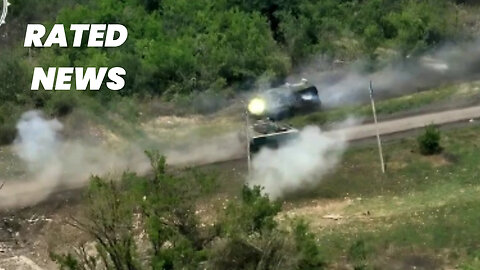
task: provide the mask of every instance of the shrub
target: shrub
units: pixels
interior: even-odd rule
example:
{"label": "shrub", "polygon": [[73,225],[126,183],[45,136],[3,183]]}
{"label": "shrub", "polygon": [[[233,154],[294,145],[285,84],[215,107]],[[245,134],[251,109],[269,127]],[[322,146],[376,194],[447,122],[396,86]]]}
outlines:
{"label": "shrub", "polygon": [[366,246],[364,240],[357,240],[350,248],[348,252],[348,256],[350,261],[353,263],[354,267],[355,270],[359,270],[366,269],[367,265],[366,266],[367,252]]}
{"label": "shrub", "polygon": [[442,151],[442,147],[440,145],[440,141],[441,137],[440,132],[436,126],[432,125],[428,125],[430,126],[425,127],[425,131],[422,135],[418,137],[418,145],[419,143],[420,152],[424,155],[431,155],[439,153]]}
{"label": "shrub", "polygon": [[315,239],[315,235],[309,231],[308,224],[302,220],[298,220],[294,226],[293,231],[296,248],[297,252],[298,260],[298,269],[324,269],[327,265],[321,252],[320,248]]}
{"label": "shrub", "polygon": [[75,96],[71,95],[74,93],[69,92],[66,92],[62,93],[55,93],[54,95],[50,95],[48,98],[46,105],[46,109],[52,116],[57,117],[62,117],[67,115],[71,113],[74,109],[77,104],[77,102],[75,98]]}
{"label": "shrub", "polygon": [[271,231],[276,228],[278,224],[275,220],[275,216],[281,211],[281,203],[277,201],[273,202],[269,199],[267,195],[262,194],[262,190],[259,186],[254,187],[244,186],[242,192],[240,200],[228,205],[225,212],[225,218],[223,226],[224,232],[227,236],[235,235],[240,233],[253,234],[257,233],[260,234]]}
{"label": "shrub", "polygon": [[4,125],[0,125],[0,145],[6,145],[11,144],[14,140],[16,136],[16,129],[14,125],[6,124],[2,124]]}
{"label": "shrub", "polygon": [[85,206],[81,212],[80,218],[73,217],[68,221],[70,225],[84,232],[92,237],[95,241],[95,252],[87,253],[88,243],[81,243],[79,247],[73,249],[73,253],[57,254],[52,250],[50,253],[51,258],[58,263],[61,269],[69,270],[92,269],[140,269],[137,254],[137,248],[134,237],[134,211],[136,205],[131,194],[125,191],[123,187],[115,182],[101,178],[96,176],[92,176],[91,181],[86,193],[85,200]]}

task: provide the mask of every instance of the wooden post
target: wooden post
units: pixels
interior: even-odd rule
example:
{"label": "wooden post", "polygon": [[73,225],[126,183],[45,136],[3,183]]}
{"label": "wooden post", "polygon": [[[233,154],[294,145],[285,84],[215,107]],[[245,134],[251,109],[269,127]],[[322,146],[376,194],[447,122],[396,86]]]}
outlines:
{"label": "wooden post", "polygon": [[246,102],[242,100],[241,101],[241,102],[244,108],[245,118],[245,126],[246,124],[245,130],[246,134],[246,138],[247,148],[246,146],[247,152],[247,168],[248,176],[250,176],[251,166],[250,146],[250,124],[249,117],[248,106]]}
{"label": "wooden post", "polygon": [[248,176],[250,176],[251,168],[251,164],[250,145],[250,128],[249,119],[248,108],[245,108],[246,126],[246,133],[247,151],[247,160]]}
{"label": "wooden post", "polygon": [[385,173],[385,167],[383,155],[382,145],[380,136],[379,131],[377,119],[375,104],[374,100],[373,93],[372,81],[370,81],[370,95],[372,110],[374,119],[374,123],[376,128],[376,134],[378,147],[380,159],[382,173]]}

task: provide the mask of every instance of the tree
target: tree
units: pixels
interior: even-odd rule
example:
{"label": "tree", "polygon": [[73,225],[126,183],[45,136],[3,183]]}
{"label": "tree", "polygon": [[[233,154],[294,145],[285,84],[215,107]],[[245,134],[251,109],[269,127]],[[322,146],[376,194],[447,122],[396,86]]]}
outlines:
{"label": "tree", "polygon": [[144,199],[141,207],[141,211],[152,248],[152,269],[197,269],[199,264],[206,259],[204,252],[205,245],[214,237],[214,232],[202,230],[196,215],[196,203],[199,197],[208,191],[204,187],[211,183],[211,179],[200,174],[196,174],[197,177],[177,177],[167,173],[166,168],[165,158],[157,152],[147,152],[154,170],[154,177],[149,181],[145,182]]}
{"label": "tree", "polygon": [[111,181],[107,181],[99,177],[95,176],[91,178],[90,185],[86,193],[85,202],[81,219],[76,216],[70,218],[69,224],[78,229],[84,232],[92,238],[95,252],[87,252],[89,243],[80,243],[80,247],[76,248],[73,253],[69,253],[62,255],[52,253],[52,257],[63,269],[78,270],[76,269],[92,270],[96,269],[119,270],[135,270],[140,269],[140,263],[137,256],[134,235],[134,214],[135,205],[130,194],[124,191],[122,187]]}
{"label": "tree", "polygon": [[450,3],[444,0],[438,1],[427,0],[421,1],[407,0],[400,11],[390,14],[386,17],[388,22],[394,27],[396,35],[392,38],[397,47],[403,54],[416,53],[421,52],[437,44],[447,37],[455,34],[454,12],[449,12],[451,9]]}

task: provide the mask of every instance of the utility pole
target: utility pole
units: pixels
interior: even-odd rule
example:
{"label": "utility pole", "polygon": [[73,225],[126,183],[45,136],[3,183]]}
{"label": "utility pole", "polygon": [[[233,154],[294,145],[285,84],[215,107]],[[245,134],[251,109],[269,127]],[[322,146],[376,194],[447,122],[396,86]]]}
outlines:
{"label": "utility pole", "polygon": [[370,81],[370,96],[372,109],[376,131],[377,142],[379,151],[379,155],[380,159],[382,173],[385,173],[385,167],[383,155],[382,145],[380,136],[379,131],[377,119],[375,104],[374,100],[373,93],[372,81]]}
{"label": "utility pole", "polygon": [[239,101],[241,102],[244,110],[245,118],[245,123],[246,125],[245,130],[247,147],[247,171],[249,177],[250,175],[251,169],[251,165],[250,146],[250,125],[249,116],[248,107],[247,103],[243,100]]}
{"label": "utility pole", "polygon": [[250,132],[249,115],[248,110],[245,106],[246,127],[246,134],[247,152],[247,158],[248,176],[250,177],[251,168],[251,164],[250,147]]}

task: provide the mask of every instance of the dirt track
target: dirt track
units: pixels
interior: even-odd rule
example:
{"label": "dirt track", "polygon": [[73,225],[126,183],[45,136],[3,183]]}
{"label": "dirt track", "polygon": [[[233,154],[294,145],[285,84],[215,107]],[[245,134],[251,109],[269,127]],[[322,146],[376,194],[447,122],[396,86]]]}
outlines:
{"label": "dirt track", "polygon": [[366,124],[355,126],[353,126],[337,130],[328,131],[327,134],[334,136],[341,133],[346,135],[347,140],[351,141],[367,139],[375,136],[377,127],[380,135],[389,135],[421,128],[429,124],[443,125],[465,121],[475,120],[475,119],[480,118],[480,106],[471,107],[460,109],[450,110],[441,112],[425,114],[398,119],[379,122],[377,126],[374,124]]}

